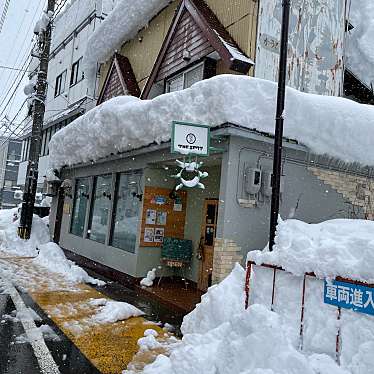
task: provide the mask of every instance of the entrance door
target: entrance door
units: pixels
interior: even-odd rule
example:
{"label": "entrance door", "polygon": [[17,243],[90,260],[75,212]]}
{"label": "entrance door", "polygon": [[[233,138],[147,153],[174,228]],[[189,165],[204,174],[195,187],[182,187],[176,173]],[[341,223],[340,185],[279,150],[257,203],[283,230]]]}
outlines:
{"label": "entrance door", "polygon": [[204,206],[204,210],[202,226],[201,239],[200,245],[201,261],[200,271],[198,284],[198,288],[203,291],[206,291],[208,287],[212,284],[213,257],[214,251],[214,241],[216,236],[216,232],[218,209],[218,199],[206,199]]}

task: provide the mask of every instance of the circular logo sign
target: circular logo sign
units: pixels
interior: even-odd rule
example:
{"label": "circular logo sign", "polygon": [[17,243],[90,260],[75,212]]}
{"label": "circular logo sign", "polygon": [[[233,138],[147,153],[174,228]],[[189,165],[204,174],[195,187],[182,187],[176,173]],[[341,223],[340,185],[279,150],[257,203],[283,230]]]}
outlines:
{"label": "circular logo sign", "polygon": [[190,133],[186,136],[186,141],[190,144],[194,144],[196,141],[196,136],[194,134]]}

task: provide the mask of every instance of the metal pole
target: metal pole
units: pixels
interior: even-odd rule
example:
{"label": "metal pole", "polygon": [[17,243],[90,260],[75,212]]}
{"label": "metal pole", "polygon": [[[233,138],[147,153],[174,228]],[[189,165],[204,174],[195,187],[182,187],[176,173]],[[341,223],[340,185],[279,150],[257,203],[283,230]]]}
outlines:
{"label": "metal pole", "polygon": [[277,101],[275,133],[274,147],[273,166],[272,194],[271,205],[270,226],[269,249],[272,252],[274,244],[276,229],[279,213],[280,193],[282,166],[282,148],[283,128],[284,118],[285,96],[287,65],[287,59],[288,37],[289,29],[290,7],[290,0],[283,0],[282,5],[283,10],[282,15],[281,37],[279,67],[278,88]]}
{"label": "metal pole", "polygon": [[[36,92],[34,101],[33,120],[31,140],[24,191],[20,222],[18,229],[18,234],[21,239],[29,239],[31,234],[32,222],[37,186],[38,174],[38,164],[42,140],[42,132],[45,110],[45,102],[47,90],[47,79],[49,58],[51,42],[52,26],[50,21],[47,28],[39,34],[40,65],[37,77]],[[55,4],[56,0],[48,0],[47,12],[54,12]]]}

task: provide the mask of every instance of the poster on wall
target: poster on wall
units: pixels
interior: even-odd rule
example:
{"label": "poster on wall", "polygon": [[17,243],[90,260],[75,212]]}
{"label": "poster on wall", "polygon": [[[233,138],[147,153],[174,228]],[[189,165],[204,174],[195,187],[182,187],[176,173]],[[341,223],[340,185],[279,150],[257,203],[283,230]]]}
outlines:
{"label": "poster on wall", "polygon": [[167,217],[167,212],[163,211],[158,211],[157,214],[157,221],[156,219],[157,225],[165,226],[166,225]]}
{"label": "poster on wall", "polygon": [[155,210],[151,209],[147,209],[146,216],[146,224],[148,225],[152,225],[156,224],[156,216],[157,212]]}
{"label": "poster on wall", "polygon": [[155,236],[155,232],[154,228],[149,228],[146,227],[144,231],[144,242],[147,243],[153,243],[154,241]]}
{"label": "poster on wall", "polygon": [[162,243],[164,239],[164,228],[156,228],[154,232],[154,242],[158,243]]}

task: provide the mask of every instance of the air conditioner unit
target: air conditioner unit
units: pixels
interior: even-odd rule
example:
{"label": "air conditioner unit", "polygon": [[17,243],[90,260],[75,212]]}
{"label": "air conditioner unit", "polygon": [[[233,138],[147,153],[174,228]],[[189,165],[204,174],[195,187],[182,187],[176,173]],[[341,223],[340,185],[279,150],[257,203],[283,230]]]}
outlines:
{"label": "air conditioner unit", "polygon": [[[272,193],[272,179],[273,173],[270,171],[263,171],[262,176],[262,184],[261,188],[263,195],[267,197],[271,197]],[[281,195],[284,191],[284,177],[283,174],[281,177],[280,190]]]}
{"label": "air conditioner unit", "polygon": [[261,169],[257,168],[247,168],[245,172],[245,190],[248,194],[252,195],[256,194],[260,191],[261,185],[261,176],[262,174]]}

